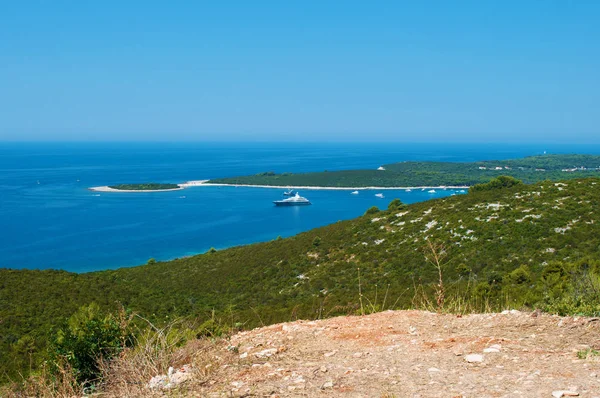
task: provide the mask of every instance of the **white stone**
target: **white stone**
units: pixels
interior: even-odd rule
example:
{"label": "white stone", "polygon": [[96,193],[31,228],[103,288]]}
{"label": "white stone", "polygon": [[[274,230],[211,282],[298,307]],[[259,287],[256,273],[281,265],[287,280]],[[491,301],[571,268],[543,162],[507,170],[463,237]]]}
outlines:
{"label": "white stone", "polygon": [[479,363],[483,362],[483,355],[477,354],[469,354],[465,356],[465,360],[470,363]]}
{"label": "white stone", "polygon": [[483,351],[483,353],[496,353],[500,352],[500,350],[496,348],[490,347],[489,348],[485,348]]}
{"label": "white stone", "polygon": [[245,352],[239,355],[240,360],[241,359],[243,359],[247,357],[249,355],[247,354],[249,353]]}
{"label": "white stone", "polygon": [[181,384],[191,379],[192,378],[192,374],[184,371],[185,372],[178,371],[174,373],[169,377],[170,383],[174,386],[176,386]]}
{"label": "white stone", "polygon": [[168,384],[168,377],[165,375],[159,375],[151,378],[148,384],[148,388],[153,389],[160,389],[165,388]]}
{"label": "white stone", "polygon": [[324,389],[326,389],[333,388],[333,384],[334,385],[332,381],[328,381],[324,383],[321,388]]}
{"label": "white stone", "polygon": [[552,392],[552,396],[556,398],[559,398],[567,396],[579,396],[579,393],[575,391],[567,390],[558,390]]}
{"label": "white stone", "polygon": [[277,353],[277,349],[276,348],[272,348],[270,349],[266,349],[261,351],[254,354],[256,357],[261,358],[269,357]]}

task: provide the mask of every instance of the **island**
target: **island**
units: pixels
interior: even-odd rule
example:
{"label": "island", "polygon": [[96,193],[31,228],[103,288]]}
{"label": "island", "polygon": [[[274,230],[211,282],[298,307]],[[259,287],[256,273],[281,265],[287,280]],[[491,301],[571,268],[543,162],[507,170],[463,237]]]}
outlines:
{"label": "island", "polygon": [[313,189],[395,188],[432,187],[466,187],[486,182],[501,175],[514,177],[526,183],[534,183],[546,180],[560,180],[587,177],[600,177],[600,156],[596,155],[565,154],[529,156],[521,159],[479,161],[473,162],[450,162],[408,161],[382,165],[371,170],[348,170],[302,173],[276,173],[271,171],[247,176],[212,179],[201,185],[239,185],[261,187],[287,187]]}
{"label": "island", "polygon": [[133,184],[121,184],[109,186],[93,187],[89,189],[93,191],[110,192],[158,192],[180,190],[184,188],[178,184],[168,183],[135,183]]}

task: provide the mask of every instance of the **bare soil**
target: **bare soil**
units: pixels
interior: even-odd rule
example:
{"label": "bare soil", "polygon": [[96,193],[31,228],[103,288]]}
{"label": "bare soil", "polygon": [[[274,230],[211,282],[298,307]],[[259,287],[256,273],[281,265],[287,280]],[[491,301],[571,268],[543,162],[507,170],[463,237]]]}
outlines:
{"label": "bare soil", "polygon": [[[204,355],[204,361],[193,366],[205,366],[201,374],[178,392],[183,396],[237,397],[521,397],[552,397],[552,393],[559,390],[568,390],[578,393],[580,397],[600,397],[600,356],[579,359],[577,353],[587,349],[600,349],[600,318],[559,317],[544,314],[513,311],[500,314],[479,314],[463,316],[416,311],[388,311],[365,316],[341,317],[317,321],[300,321],[270,326],[236,334]],[[470,362],[466,359],[482,359],[482,362]],[[472,358],[471,354],[480,354],[483,358]]]}

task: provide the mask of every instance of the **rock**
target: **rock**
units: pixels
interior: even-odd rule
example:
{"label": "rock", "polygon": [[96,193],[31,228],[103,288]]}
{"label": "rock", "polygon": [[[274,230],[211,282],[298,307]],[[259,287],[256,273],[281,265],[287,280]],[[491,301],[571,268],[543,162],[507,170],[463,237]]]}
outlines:
{"label": "rock", "polygon": [[552,392],[552,396],[556,398],[566,397],[571,396],[579,396],[579,393],[575,391],[567,390],[558,390]]}
{"label": "rock", "polygon": [[496,348],[492,347],[488,347],[490,348],[485,348],[483,351],[483,353],[496,353],[500,352],[500,350]]}
{"label": "rock", "polygon": [[186,372],[177,371],[170,376],[169,380],[172,386],[177,386],[191,379],[193,374]]}
{"label": "rock", "polygon": [[477,354],[469,354],[465,356],[465,360],[470,363],[479,363],[483,362],[483,355]]}
{"label": "rock", "polygon": [[162,389],[166,387],[169,384],[167,375],[159,375],[151,378],[148,384],[148,388],[151,389]]}
{"label": "rock", "polygon": [[437,368],[433,367],[431,368],[430,369],[429,367],[428,372],[439,372],[441,371]]}
{"label": "rock", "polygon": [[335,350],[324,354],[325,357],[330,357],[336,354],[337,352],[337,350]]}
{"label": "rock", "polygon": [[333,388],[334,384],[332,381],[326,381],[321,387],[321,389],[328,389]]}
{"label": "rock", "polygon": [[277,353],[277,349],[273,348],[269,349],[266,349],[261,351],[254,354],[257,358],[263,358],[270,357],[275,354]]}
{"label": "rock", "polygon": [[249,353],[245,352],[239,355],[240,360],[241,359],[243,359],[247,357],[249,355],[247,354]]}

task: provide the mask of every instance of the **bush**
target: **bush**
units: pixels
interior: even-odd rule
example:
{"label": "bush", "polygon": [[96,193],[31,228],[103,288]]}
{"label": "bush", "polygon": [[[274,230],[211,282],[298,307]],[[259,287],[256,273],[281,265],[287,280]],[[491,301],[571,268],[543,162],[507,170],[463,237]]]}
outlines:
{"label": "bush", "polygon": [[101,374],[100,367],[100,361],[109,360],[119,354],[125,347],[131,343],[131,335],[128,331],[128,322],[122,316],[120,319],[110,314],[106,315],[102,314],[97,304],[93,303],[88,306],[81,307],[57,333],[51,345],[50,351],[51,361],[51,369],[56,373],[66,367],[72,369],[76,382],[82,384],[92,383],[98,380]]}
{"label": "bush", "polygon": [[407,207],[400,199],[396,198],[390,202],[388,206],[388,210],[398,210],[403,209]]}
{"label": "bush", "polygon": [[378,213],[381,210],[377,207],[375,206],[370,207],[365,213],[365,215],[369,215]]}
{"label": "bush", "polygon": [[476,192],[494,190],[508,188],[515,186],[522,185],[524,183],[520,180],[510,176],[499,176],[486,183],[476,184],[472,186],[469,190],[469,192]]}

